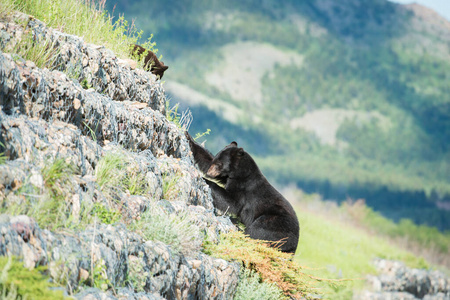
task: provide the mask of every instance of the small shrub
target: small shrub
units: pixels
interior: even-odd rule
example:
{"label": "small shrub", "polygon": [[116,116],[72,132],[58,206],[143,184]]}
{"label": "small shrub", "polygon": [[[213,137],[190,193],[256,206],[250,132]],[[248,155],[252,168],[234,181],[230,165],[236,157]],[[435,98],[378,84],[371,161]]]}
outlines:
{"label": "small shrub", "polygon": [[0,257],[0,268],[1,272],[0,277],[0,299],[33,299],[37,300],[56,299],[64,299],[62,290],[50,290],[52,286],[48,278],[40,273],[45,270],[45,267],[40,267],[30,270],[24,267],[22,262],[13,257]]}
{"label": "small shrub", "polygon": [[234,300],[263,300],[284,299],[288,299],[276,285],[268,283],[262,281],[259,275],[255,272],[245,268],[244,267],[241,271],[239,278],[240,278],[234,298]]}
{"label": "small shrub", "polygon": [[209,135],[211,131],[212,130],[208,129],[205,132],[201,133],[196,133],[195,138],[194,136],[194,140],[196,140],[203,137],[204,136]]}
{"label": "small shrub", "polygon": [[272,247],[266,242],[249,238],[240,232],[234,231],[226,234],[222,234],[219,244],[204,244],[204,252],[216,257],[228,260],[235,260],[242,261],[245,268],[258,272],[264,282],[271,284],[275,284],[283,293],[286,297],[304,297],[308,299],[316,292],[316,284],[320,281],[327,281],[335,285],[344,280],[338,280],[317,278],[307,274],[302,270],[307,269],[301,266],[292,260],[292,254],[284,253]]}
{"label": "small shrub", "polygon": [[121,219],[122,215],[117,211],[109,209],[104,205],[100,203],[94,203],[92,211],[92,214],[96,217],[97,217],[100,222],[106,224],[113,224],[117,222]]}
{"label": "small shrub", "polygon": [[127,277],[127,283],[131,285],[134,289],[136,292],[140,292],[144,291],[144,288],[146,284],[147,278],[151,277],[149,273],[150,272],[145,271],[143,267],[144,263],[143,262],[143,253],[139,251],[139,257],[134,257],[129,259],[129,267]]}
{"label": "small shrub", "polygon": [[93,286],[105,291],[112,285],[107,275],[107,270],[105,262],[103,259],[99,259],[94,265],[93,270]]}
{"label": "small shrub", "polygon": [[87,79],[85,77],[80,83],[80,85],[84,88],[82,89],[86,89],[86,90],[91,88],[94,87],[90,84],[89,83]]}

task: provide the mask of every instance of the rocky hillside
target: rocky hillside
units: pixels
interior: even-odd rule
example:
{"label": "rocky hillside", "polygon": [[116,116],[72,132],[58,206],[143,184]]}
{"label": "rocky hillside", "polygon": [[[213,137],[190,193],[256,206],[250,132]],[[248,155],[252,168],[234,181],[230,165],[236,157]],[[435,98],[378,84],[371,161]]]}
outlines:
{"label": "rocky hillside", "polygon": [[[151,74],[133,67],[106,48],[86,43],[79,37],[63,33],[30,16],[16,13],[0,22],[1,49],[0,56],[0,139],[1,145],[0,184],[0,255],[15,256],[23,260],[26,268],[47,267],[49,277],[67,293],[78,299],[230,299],[236,291],[240,265],[211,257],[200,252],[202,242],[217,241],[219,233],[235,229],[228,218],[216,216],[209,190],[194,165],[182,129],[167,120],[165,114],[166,97],[160,81]],[[49,54],[53,70],[38,66],[15,53],[24,48],[27,35]]]}
{"label": "rocky hillside", "polygon": [[[241,263],[216,258],[200,251],[209,244],[216,244],[220,235],[236,229],[228,217],[220,216],[214,208],[209,190],[193,163],[188,144],[179,125],[167,120],[166,93],[160,81],[151,74],[135,67],[133,62],[117,58],[112,51],[104,47],[87,43],[81,38],[49,27],[32,16],[16,12],[0,17],[0,288],[2,297],[13,299],[27,291],[38,299],[61,299],[66,295],[79,299],[228,299],[248,299],[248,294],[257,298],[278,299],[284,295],[271,284],[266,290],[258,289],[259,277],[240,277]],[[394,299],[398,296],[407,299],[448,299],[450,291],[450,280],[441,273],[407,268],[398,262],[376,261],[380,275],[368,278],[373,288],[355,295],[355,299]],[[302,58],[292,53],[285,54],[270,46],[258,50],[271,56],[270,67],[290,61],[303,64]],[[314,290],[303,294],[309,298],[321,297]],[[303,232],[312,232],[306,221],[302,219]],[[304,243],[294,261],[303,256]],[[42,296],[40,286],[50,286]],[[236,89],[237,94],[246,94],[245,89]],[[258,76],[247,67],[247,75]],[[295,263],[289,260],[289,268]],[[241,247],[234,251],[243,252]],[[222,71],[230,72],[231,67]]]}

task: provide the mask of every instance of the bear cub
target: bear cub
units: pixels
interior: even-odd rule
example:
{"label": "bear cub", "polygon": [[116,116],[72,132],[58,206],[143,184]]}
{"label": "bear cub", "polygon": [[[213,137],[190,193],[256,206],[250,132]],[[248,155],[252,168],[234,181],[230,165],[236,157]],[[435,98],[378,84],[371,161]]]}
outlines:
{"label": "bear cub", "polygon": [[146,49],[143,47],[139,45],[133,44],[135,45],[131,45],[132,51],[131,49],[131,54],[136,56],[140,59],[142,55],[145,55],[144,60],[144,69],[148,71],[162,79],[164,73],[169,67],[165,65],[164,66],[164,62],[158,60],[157,56],[151,51]]}
{"label": "bear cub", "polygon": [[211,189],[214,205],[219,210],[237,215],[246,228],[245,231],[251,238],[274,242],[281,241],[282,245],[274,245],[284,252],[295,253],[299,237],[299,224],[298,219],[292,206],[267,180],[260,170],[251,156],[241,148],[238,147],[236,142],[232,142],[215,156],[199,144],[186,132],[187,138],[196,163],[199,169],[204,175],[205,180]]}

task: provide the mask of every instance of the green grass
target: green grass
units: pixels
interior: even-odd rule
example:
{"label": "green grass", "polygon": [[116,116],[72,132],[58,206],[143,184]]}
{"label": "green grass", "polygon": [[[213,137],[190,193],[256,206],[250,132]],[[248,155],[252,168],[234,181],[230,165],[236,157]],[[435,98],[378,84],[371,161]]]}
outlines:
{"label": "green grass", "polygon": [[[55,42],[52,43],[48,40],[44,38],[40,38],[38,41],[34,39],[31,33],[26,33],[22,38],[10,51],[15,54],[12,56],[16,59],[20,59],[29,60],[35,63],[38,68],[44,68],[53,69],[57,67],[57,58],[59,50],[55,46]],[[8,52],[8,48],[4,50]]]}
{"label": "green grass", "polygon": [[199,250],[204,237],[203,233],[201,233],[196,225],[192,223],[186,212],[170,213],[161,207],[153,203],[145,212],[141,214],[139,219],[133,221],[128,228],[133,231],[136,232],[148,240],[159,241],[171,246],[172,250],[176,253],[181,252],[185,254]]}
{"label": "green grass", "polygon": [[416,225],[407,219],[402,219],[400,222],[396,223],[384,217],[370,208],[363,203],[359,202],[353,203],[355,204],[343,203],[342,207],[352,215],[357,221],[371,229],[376,230],[376,232],[391,237],[401,237],[411,241],[415,241],[421,246],[425,248],[432,248],[443,254],[448,254],[450,247],[450,232],[443,233],[435,228],[422,225]]}
{"label": "green grass", "polygon": [[108,152],[100,159],[95,169],[95,173],[96,181],[102,191],[104,192],[108,190],[115,190],[113,189],[122,190],[123,188],[123,182],[122,180],[125,175],[126,158],[125,155],[119,152]]}
{"label": "green grass", "polygon": [[30,178],[21,183],[16,191],[14,191],[14,197],[9,199],[3,199],[4,203],[0,212],[8,214],[15,215],[25,214],[34,218],[41,227],[53,230],[69,226],[72,222],[70,203],[66,197],[70,194],[71,188],[70,180],[76,171],[75,167],[70,163],[61,158],[57,158],[52,161],[47,160],[44,167],[41,171],[41,176],[35,173],[36,178],[42,178],[43,186],[39,188],[30,183]]}
{"label": "green grass", "polygon": [[108,152],[101,158],[96,167],[95,172],[97,182],[100,188],[105,195],[110,196],[115,193],[128,191],[132,195],[146,195],[149,191],[149,187],[146,180],[145,173],[141,172],[138,165],[125,155],[127,154],[120,151],[116,151],[112,152]]}
{"label": "green grass", "polygon": [[5,163],[6,163],[7,159],[6,154],[5,156],[5,151],[4,153],[5,148],[3,143],[0,142],[0,149],[3,150],[3,151],[0,152],[0,165],[1,165]]}
{"label": "green grass", "polygon": [[[130,48],[130,44],[136,44],[144,32],[138,30],[133,24],[129,24],[122,15],[114,21],[112,17],[104,10],[105,0],[97,2],[91,1],[69,0],[4,0],[4,5],[13,9],[29,14],[44,22],[50,27],[60,30],[67,33],[83,37],[86,42],[105,46],[110,49],[120,57],[124,57],[131,58]],[[155,43],[150,40],[142,46],[156,52]]]}
{"label": "green grass", "polygon": [[48,197],[44,196],[42,200],[38,200],[38,206],[33,208],[33,214],[40,225],[46,228],[54,229],[60,227],[65,227],[66,222],[69,221],[70,211],[70,205],[66,198],[70,190],[70,180],[72,179],[72,175],[76,173],[76,169],[72,163],[68,162],[61,158],[57,158],[51,162],[46,163],[46,164],[42,170],[42,174]]}
{"label": "green grass", "polygon": [[[53,231],[61,229],[81,229],[94,222],[94,217],[104,224],[112,224],[121,220],[122,216],[114,207],[110,207],[100,203],[94,203],[87,198],[80,202],[80,215],[74,215],[72,209],[72,201],[73,190],[71,181],[75,176],[77,171],[73,164],[61,158],[58,158],[52,161],[47,160],[40,174],[34,174],[35,182],[40,175],[44,184],[40,188],[32,184],[30,177],[20,184],[19,188],[14,192],[14,197],[9,197],[3,200],[5,204],[1,205],[0,212],[12,215],[16,215],[25,214],[34,218],[41,228],[45,228]],[[103,186],[109,186],[107,179],[103,178],[104,181]]]}
{"label": "green grass", "polygon": [[363,286],[365,276],[376,272],[371,260],[376,257],[403,261],[411,267],[422,268],[429,267],[423,259],[389,244],[387,240],[374,235],[370,235],[366,231],[338,221],[325,216],[298,209],[297,213],[301,227],[300,238],[295,260],[302,264],[320,270],[314,270],[314,274],[318,274],[325,277],[354,279],[336,288],[325,283],[322,287],[327,299],[346,299],[351,298],[352,291]]}
{"label": "green grass", "polygon": [[450,232],[441,232],[436,228],[423,225],[417,225],[408,219],[403,219],[396,223],[384,217],[369,207],[362,201],[357,201],[353,203],[345,202],[341,205],[341,210],[348,215],[360,226],[383,237],[394,241],[404,248],[410,249],[414,249],[414,251],[423,255],[432,263],[450,269],[450,259],[448,255],[450,248]]}
{"label": "green grass", "polygon": [[0,257],[0,298],[5,300],[26,299],[40,300],[55,299],[65,299],[61,290],[50,290],[53,286],[50,282],[47,276],[43,275],[42,272],[45,271],[45,267],[40,267],[30,270],[24,267],[22,262],[13,257],[9,257]]}

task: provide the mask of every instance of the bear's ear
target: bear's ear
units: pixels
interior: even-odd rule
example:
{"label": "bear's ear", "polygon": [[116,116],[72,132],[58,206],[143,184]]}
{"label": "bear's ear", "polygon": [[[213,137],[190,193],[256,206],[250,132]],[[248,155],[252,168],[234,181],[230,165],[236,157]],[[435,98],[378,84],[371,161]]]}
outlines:
{"label": "bear's ear", "polygon": [[239,148],[237,152],[238,157],[239,156],[243,156],[244,154],[244,149],[243,148]]}
{"label": "bear's ear", "polygon": [[237,142],[233,141],[234,142],[231,142],[229,146],[237,147]]}

